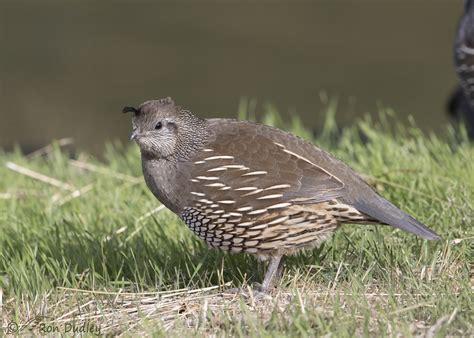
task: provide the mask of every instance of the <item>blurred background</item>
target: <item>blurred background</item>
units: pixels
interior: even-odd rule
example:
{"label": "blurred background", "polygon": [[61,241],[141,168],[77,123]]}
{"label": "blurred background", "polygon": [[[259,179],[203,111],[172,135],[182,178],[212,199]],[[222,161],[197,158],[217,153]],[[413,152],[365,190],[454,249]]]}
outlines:
{"label": "blurred background", "polygon": [[462,0],[384,0],[254,1],[71,1],[0,0],[0,148],[10,149],[17,143],[27,152],[48,142],[53,138],[74,137],[77,146],[97,154],[103,149],[104,141],[116,139],[126,141],[130,132],[130,119],[119,112],[124,105],[137,105],[145,100],[172,96],[177,103],[202,116],[235,117],[240,100],[245,97],[254,99],[259,103],[255,109],[258,116],[266,103],[271,103],[285,116],[298,113],[307,125],[317,130],[324,107],[323,93],[338,100],[337,119],[342,126],[367,113],[376,114],[383,107],[392,107],[403,122],[411,114],[419,126],[428,131],[441,132],[449,120],[444,108],[447,98],[457,82],[452,59],[452,49],[457,23],[462,11]]}

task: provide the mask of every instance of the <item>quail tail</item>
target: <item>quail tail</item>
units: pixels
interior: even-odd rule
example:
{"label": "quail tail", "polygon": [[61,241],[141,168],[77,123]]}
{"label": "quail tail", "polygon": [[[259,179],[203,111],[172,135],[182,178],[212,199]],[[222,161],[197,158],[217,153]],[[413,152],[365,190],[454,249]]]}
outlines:
{"label": "quail tail", "polygon": [[419,236],[428,240],[437,240],[442,239],[435,232],[411,216],[407,214],[379,195],[375,195],[375,197],[369,200],[365,199],[359,199],[350,202],[354,207],[361,212],[386,224],[396,227]]}

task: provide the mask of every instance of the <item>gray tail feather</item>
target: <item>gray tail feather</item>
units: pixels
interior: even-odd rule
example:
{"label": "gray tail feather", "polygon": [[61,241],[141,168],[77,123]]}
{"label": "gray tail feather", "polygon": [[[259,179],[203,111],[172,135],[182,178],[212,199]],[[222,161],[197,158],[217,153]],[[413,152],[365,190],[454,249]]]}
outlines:
{"label": "gray tail feather", "polygon": [[420,222],[411,216],[402,211],[385,199],[377,194],[376,198],[368,201],[366,200],[356,200],[351,203],[356,209],[365,214],[384,223],[401,229],[419,236],[428,240],[437,240],[442,239],[436,233]]}

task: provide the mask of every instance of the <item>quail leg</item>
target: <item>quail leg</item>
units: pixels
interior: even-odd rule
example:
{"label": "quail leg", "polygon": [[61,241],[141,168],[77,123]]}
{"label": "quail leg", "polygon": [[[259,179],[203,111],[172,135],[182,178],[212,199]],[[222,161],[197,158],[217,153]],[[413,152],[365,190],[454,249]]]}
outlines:
{"label": "quail leg", "polygon": [[283,256],[272,256],[262,283],[258,288],[258,291],[266,293],[278,282],[281,276],[283,269]]}
{"label": "quail leg", "polygon": [[[281,276],[283,269],[283,256],[273,256],[271,258],[262,284],[259,283],[255,283],[253,289],[253,293],[256,298],[264,298],[268,297],[268,293],[273,286],[277,283]],[[237,294],[245,290],[238,288],[233,288],[225,291],[225,293]]]}

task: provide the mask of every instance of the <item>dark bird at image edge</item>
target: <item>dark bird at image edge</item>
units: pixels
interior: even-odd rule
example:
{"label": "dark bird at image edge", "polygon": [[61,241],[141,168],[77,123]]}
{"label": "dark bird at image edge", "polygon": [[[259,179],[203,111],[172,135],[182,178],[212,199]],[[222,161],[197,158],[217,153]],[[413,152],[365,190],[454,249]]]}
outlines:
{"label": "dark bird at image edge", "polygon": [[451,116],[465,124],[468,136],[472,140],[474,140],[474,0],[465,0],[464,8],[464,12],[460,20],[456,34],[456,37],[453,49],[454,51],[454,62],[460,83],[448,100],[447,109]]}
{"label": "dark bird at image edge", "polygon": [[435,232],[382,197],[348,166],[330,154],[301,138],[276,128],[256,123],[231,119],[203,119],[178,106],[169,98],[148,101],[137,107],[124,107],[123,113],[133,112],[132,122],[133,130],[131,138],[138,144],[141,154],[143,173],[147,185],[157,199],[182,219],[192,231],[211,247],[238,253],[250,253],[270,262],[259,291],[266,292],[278,281],[282,271],[282,257],[304,249],[314,248],[330,237],[341,224],[385,224],[407,231],[428,240],[441,239]]}

